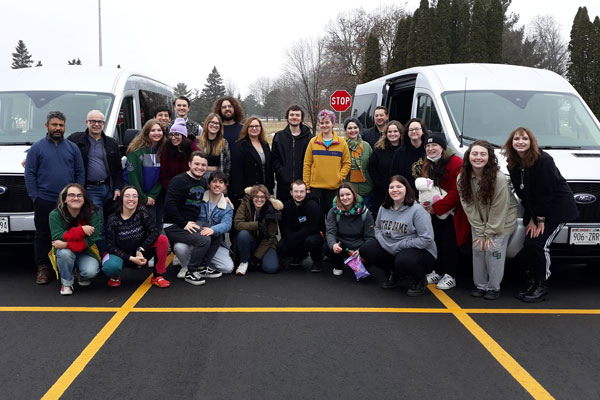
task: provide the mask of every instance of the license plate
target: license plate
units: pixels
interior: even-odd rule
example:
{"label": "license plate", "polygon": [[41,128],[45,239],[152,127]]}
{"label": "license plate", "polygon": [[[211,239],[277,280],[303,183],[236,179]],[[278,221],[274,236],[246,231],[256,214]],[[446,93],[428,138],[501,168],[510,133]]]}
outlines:
{"label": "license plate", "polygon": [[0,217],[0,233],[5,233],[9,232],[9,217]]}
{"label": "license plate", "polygon": [[570,228],[570,236],[569,243],[573,245],[600,245],[600,228],[594,227],[596,228]]}

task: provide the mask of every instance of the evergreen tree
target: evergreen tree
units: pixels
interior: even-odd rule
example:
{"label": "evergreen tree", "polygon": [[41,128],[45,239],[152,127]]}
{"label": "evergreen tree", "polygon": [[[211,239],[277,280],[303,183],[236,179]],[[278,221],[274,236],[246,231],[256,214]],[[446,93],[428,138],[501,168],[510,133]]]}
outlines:
{"label": "evergreen tree", "polygon": [[370,33],[366,43],[365,56],[364,69],[362,75],[362,82],[368,82],[379,77],[383,76],[383,71],[381,65],[381,56],[378,38],[371,33]]}
{"label": "evergreen tree", "polygon": [[503,35],[504,13],[501,0],[491,0],[486,14],[487,40],[487,57],[486,62],[493,63],[502,63],[502,47]]}
{"label": "evergreen tree", "polygon": [[411,30],[409,34],[409,51],[407,57],[407,61],[408,67],[430,65],[436,63],[435,53],[437,44],[436,39],[437,32],[432,28],[435,24],[435,11],[429,7],[429,0],[421,0],[419,8],[415,12],[413,16],[413,21],[411,25]]}
{"label": "evergreen tree", "polygon": [[436,41],[434,49],[435,63],[440,64],[445,64],[450,63],[451,59],[450,49],[453,24],[450,0],[438,0],[435,10],[435,21],[434,25],[437,31],[434,37]]}
{"label": "evergreen tree", "polygon": [[590,41],[589,43],[594,44],[590,46],[590,79],[591,83],[590,94],[586,101],[596,116],[600,118],[600,46],[598,45],[600,42],[600,19],[597,15],[592,23]]}
{"label": "evergreen tree", "polygon": [[592,29],[592,25],[590,21],[586,7],[580,7],[575,16],[570,35],[569,49],[570,55],[570,61],[568,67],[567,75],[568,79],[571,84],[587,102],[590,98],[590,76],[589,72],[590,64],[590,37]]}
{"label": "evergreen tree", "polygon": [[191,91],[187,86],[185,83],[179,82],[179,84],[178,82],[174,88],[173,87],[175,97],[181,96],[185,96],[189,98],[190,98],[192,92]]}
{"label": "evergreen tree", "polygon": [[23,41],[19,40],[14,53],[12,53],[12,59],[13,61],[11,67],[12,69],[16,69],[32,67],[33,62],[32,57]]}
{"label": "evergreen tree", "polygon": [[416,65],[416,52],[419,45],[418,29],[420,22],[420,13],[418,8],[413,14],[409,22],[409,26],[407,44],[405,67],[408,68],[412,67]]}
{"label": "evergreen tree", "polygon": [[469,43],[469,58],[471,62],[487,62],[488,55],[487,30],[487,17],[485,7],[483,0],[474,0],[471,21],[471,25]]}
{"label": "evergreen tree", "polygon": [[412,16],[408,15],[406,17],[399,19],[395,36],[392,57],[390,61],[390,72],[398,71],[407,68],[407,62],[406,60],[408,48],[407,44],[408,42],[408,38],[411,26]]}
{"label": "evergreen tree", "polygon": [[215,66],[209,75],[208,75],[206,83],[200,94],[201,98],[211,104],[216,100],[221,97],[225,95],[225,86],[223,85],[223,81],[218,71]]}
{"label": "evergreen tree", "polygon": [[38,61],[35,66],[35,67],[39,67],[43,66],[41,61]]}
{"label": "evergreen tree", "polygon": [[254,96],[255,95],[249,94],[245,99],[241,101],[242,107],[247,115],[263,115],[261,108],[261,106]]}
{"label": "evergreen tree", "polygon": [[452,20],[450,46],[450,63],[463,63],[469,61],[469,39],[471,22],[470,21],[470,13],[468,0],[452,0],[451,9],[451,16]]}
{"label": "evergreen tree", "polygon": [[74,57],[74,59],[70,61],[68,59],[68,65],[82,65],[82,64],[79,58],[75,59]]}

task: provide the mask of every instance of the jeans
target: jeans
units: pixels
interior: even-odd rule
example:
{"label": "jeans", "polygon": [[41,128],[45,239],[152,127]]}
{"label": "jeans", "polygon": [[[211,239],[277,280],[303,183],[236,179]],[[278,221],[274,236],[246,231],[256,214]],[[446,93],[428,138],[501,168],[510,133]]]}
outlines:
{"label": "jeans", "polygon": [[98,209],[98,213],[100,218],[101,225],[100,236],[96,243],[98,247],[100,254],[103,254],[104,250],[104,237],[105,229],[104,208],[106,204],[107,210],[112,200],[113,193],[110,189],[109,185],[105,185],[97,186],[91,185],[86,187],[87,193],[91,200]]}
{"label": "jeans", "polygon": [[[240,262],[249,262],[250,260],[251,253],[257,249],[258,243],[251,233],[245,230],[241,230],[237,236],[237,248],[240,258]],[[269,273],[274,273],[278,271],[279,263],[277,253],[274,248],[269,248],[261,260],[261,266],[264,272]]]}
{"label": "jeans", "polygon": [[[209,263],[210,267],[225,274],[231,274],[234,268],[234,264],[232,258],[231,258],[229,249],[223,246],[219,246],[216,252]],[[183,243],[175,243],[173,247],[173,251],[179,259],[182,267],[187,268],[190,261],[192,246]]]}
{"label": "jeans", "polygon": [[68,249],[56,249],[56,260],[62,284],[66,286],[72,286],[74,281],[73,272],[74,266],[78,267],[81,279],[86,280],[94,278],[99,273],[99,262],[96,258],[85,253],[75,253]]}

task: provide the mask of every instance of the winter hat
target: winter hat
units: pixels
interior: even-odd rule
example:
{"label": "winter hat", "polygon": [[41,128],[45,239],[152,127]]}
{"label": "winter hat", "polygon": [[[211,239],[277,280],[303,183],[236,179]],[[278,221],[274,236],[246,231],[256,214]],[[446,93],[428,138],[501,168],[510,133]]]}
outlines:
{"label": "winter hat", "polygon": [[188,134],[185,120],[182,118],[176,118],[173,124],[170,129],[169,133],[178,133],[186,137],[188,136]]}
{"label": "winter hat", "polygon": [[445,150],[447,146],[447,142],[445,136],[443,132],[434,132],[429,134],[426,140],[425,144],[435,143],[439,145]]}

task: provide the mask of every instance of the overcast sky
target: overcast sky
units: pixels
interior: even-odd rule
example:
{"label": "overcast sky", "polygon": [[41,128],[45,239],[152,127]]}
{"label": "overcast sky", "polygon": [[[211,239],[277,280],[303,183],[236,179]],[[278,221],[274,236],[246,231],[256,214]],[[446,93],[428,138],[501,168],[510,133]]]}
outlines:
{"label": "overcast sky", "polygon": [[[216,66],[225,82],[230,81],[244,97],[247,93],[247,87],[258,78],[264,76],[277,78],[285,61],[285,49],[298,39],[324,34],[326,24],[339,13],[362,7],[368,12],[378,7],[393,4],[405,4],[405,9],[412,12],[419,5],[419,0],[400,1],[384,0],[306,0],[297,2],[262,0],[246,1],[209,1],[181,0],[170,2],[162,0],[102,0],[103,65],[113,67],[119,64],[123,67],[147,73],[173,86],[178,82],[185,82],[191,88],[202,88],[212,67]],[[12,53],[19,39],[24,41],[35,61],[41,60],[44,66],[66,65],[67,60],[79,57],[84,65],[98,65],[98,0],[2,0],[3,21],[0,25],[0,71],[10,68]],[[527,24],[536,15],[551,14],[557,19],[567,40],[578,6],[586,6],[591,19],[600,14],[600,0],[513,0],[509,11],[520,14],[520,24]]]}

